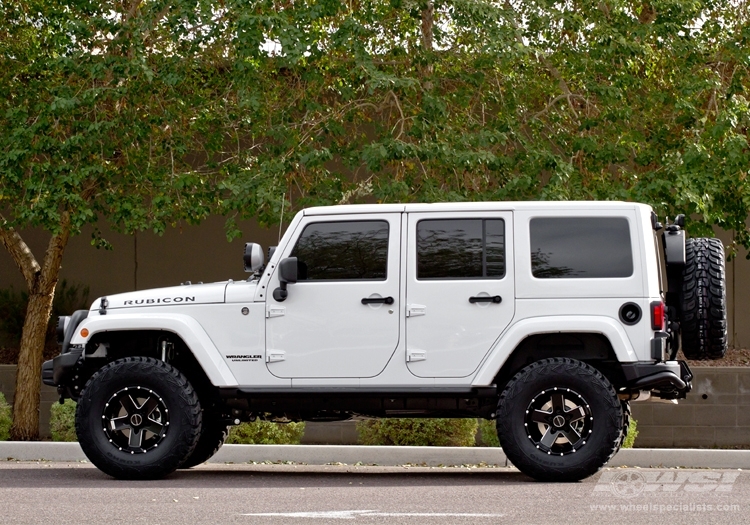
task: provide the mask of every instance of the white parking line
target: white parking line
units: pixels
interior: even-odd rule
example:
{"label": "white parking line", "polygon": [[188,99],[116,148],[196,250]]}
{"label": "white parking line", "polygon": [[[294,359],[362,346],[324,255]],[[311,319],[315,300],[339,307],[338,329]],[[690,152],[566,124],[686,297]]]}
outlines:
{"label": "white parking line", "polygon": [[295,512],[278,513],[249,513],[241,514],[242,516],[263,517],[311,518],[344,519],[354,519],[360,517],[459,517],[482,518],[493,518],[505,516],[502,514],[480,513],[431,513],[409,512],[381,512],[374,510],[346,510],[344,511]]}

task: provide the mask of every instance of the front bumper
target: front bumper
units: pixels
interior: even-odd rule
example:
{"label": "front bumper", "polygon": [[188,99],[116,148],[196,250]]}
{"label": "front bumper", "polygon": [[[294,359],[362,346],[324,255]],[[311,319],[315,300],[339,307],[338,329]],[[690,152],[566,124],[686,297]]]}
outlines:
{"label": "front bumper", "polygon": [[620,390],[631,391],[649,390],[653,392],[659,397],[666,399],[678,399],[685,398],[692,388],[693,374],[685,361],[666,361],[664,362],[645,362],[623,363],[622,368],[625,378],[625,386]]}
{"label": "front bumper", "polygon": [[69,383],[74,374],[75,368],[83,352],[83,347],[71,346],[69,352],[60,355],[51,360],[45,361],[42,366],[42,380],[45,385],[57,387],[62,387]]}

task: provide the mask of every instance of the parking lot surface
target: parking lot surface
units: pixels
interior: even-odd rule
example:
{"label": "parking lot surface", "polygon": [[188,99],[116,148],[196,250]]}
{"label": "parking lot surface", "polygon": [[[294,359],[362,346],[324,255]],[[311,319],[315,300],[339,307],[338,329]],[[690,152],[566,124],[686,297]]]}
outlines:
{"label": "parking lot surface", "polygon": [[609,468],[582,482],[561,484],[535,482],[512,468],[452,467],[391,467],[336,465],[317,466],[274,464],[210,464],[183,471],[157,481],[114,481],[86,462],[7,462],[0,463],[0,523],[27,523],[84,524],[119,523],[161,525],[230,523],[245,524],[403,524],[593,523],[662,524],[667,520],[682,524],[744,524],[750,522],[750,473],[739,470],[639,469]]}

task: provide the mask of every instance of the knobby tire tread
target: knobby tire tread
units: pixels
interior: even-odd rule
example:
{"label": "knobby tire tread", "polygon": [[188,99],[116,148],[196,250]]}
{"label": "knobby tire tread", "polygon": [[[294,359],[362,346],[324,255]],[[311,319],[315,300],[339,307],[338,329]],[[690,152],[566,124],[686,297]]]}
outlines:
{"label": "knobby tire tread", "polygon": [[686,240],[686,264],[684,269],[680,301],[680,323],[683,354],[689,359],[702,360],[724,358],[727,346],[726,278],[725,273],[724,250],[721,240],[713,238],[694,238]]}
{"label": "knobby tire tread", "polygon": [[[197,393],[184,375],[174,367],[163,361],[148,357],[137,356],[120,359],[107,364],[89,378],[81,394],[76,412],[76,430],[80,444],[85,453],[100,470],[118,479],[159,479],[173,472],[192,452],[197,444],[202,422],[201,407]],[[175,446],[166,453],[159,462],[153,464],[132,466],[116,462],[105,458],[97,441],[103,439],[89,432],[91,425],[90,417],[100,418],[101,414],[90,412],[87,408],[98,399],[108,399],[112,393],[108,384],[116,378],[120,380],[124,377],[133,377],[134,386],[143,375],[158,376],[159,381],[179,397],[183,406],[175,410],[170,407],[170,418],[174,417],[174,412],[179,412],[182,422]]]}
{"label": "knobby tire tread", "polygon": [[[502,448],[509,460],[521,471],[535,479],[542,481],[577,481],[592,475],[602,468],[614,455],[619,449],[622,443],[624,418],[622,405],[609,381],[597,370],[583,362],[568,358],[548,358],[534,363],[520,371],[506,386],[499,399],[497,417],[498,434]],[[576,377],[582,379],[593,387],[597,396],[603,400],[607,408],[604,415],[598,415],[599,421],[603,417],[609,419],[607,426],[612,429],[612,439],[610,444],[600,450],[586,451],[590,456],[587,460],[576,466],[549,467],[541,465],[523,451],[520,443],[516,442],[513,430],[516,425],[523,425],[523,421],[513,420],[512,411],[526,395],[532,384],[541,379],[549,378],[549,386],[554,386],[554,376],[561,377]],[[605,425],[598,423],[599,428]]]}

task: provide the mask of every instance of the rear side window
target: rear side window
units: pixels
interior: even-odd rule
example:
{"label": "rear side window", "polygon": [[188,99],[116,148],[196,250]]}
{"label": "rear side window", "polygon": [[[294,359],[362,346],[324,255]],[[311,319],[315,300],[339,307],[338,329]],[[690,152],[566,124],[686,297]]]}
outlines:
{"label": "rear side window", "polygon": [[340,222],[330,222],[312,223],[306,226],[290,256],[298,258],[298,281],[343,280],[385,280],[387,275],[388,240],[389,226],[386,221],[345,221]]}
{"label": "rear side window", "polygon": [[422,220],[417,225],[417,279],[473,279],[490,278],[499,279],[505,276],[505,248],[504,221],[500,219],[443,219],[439,220]]}
{"label": "rear side window", "polygon": [[633,260],[629,224],[627,218],[613,217],[550,217],[531,219],[530,225],[531,259],[533,277],[546,279],[573,278],[623,278],[633,275]]}

